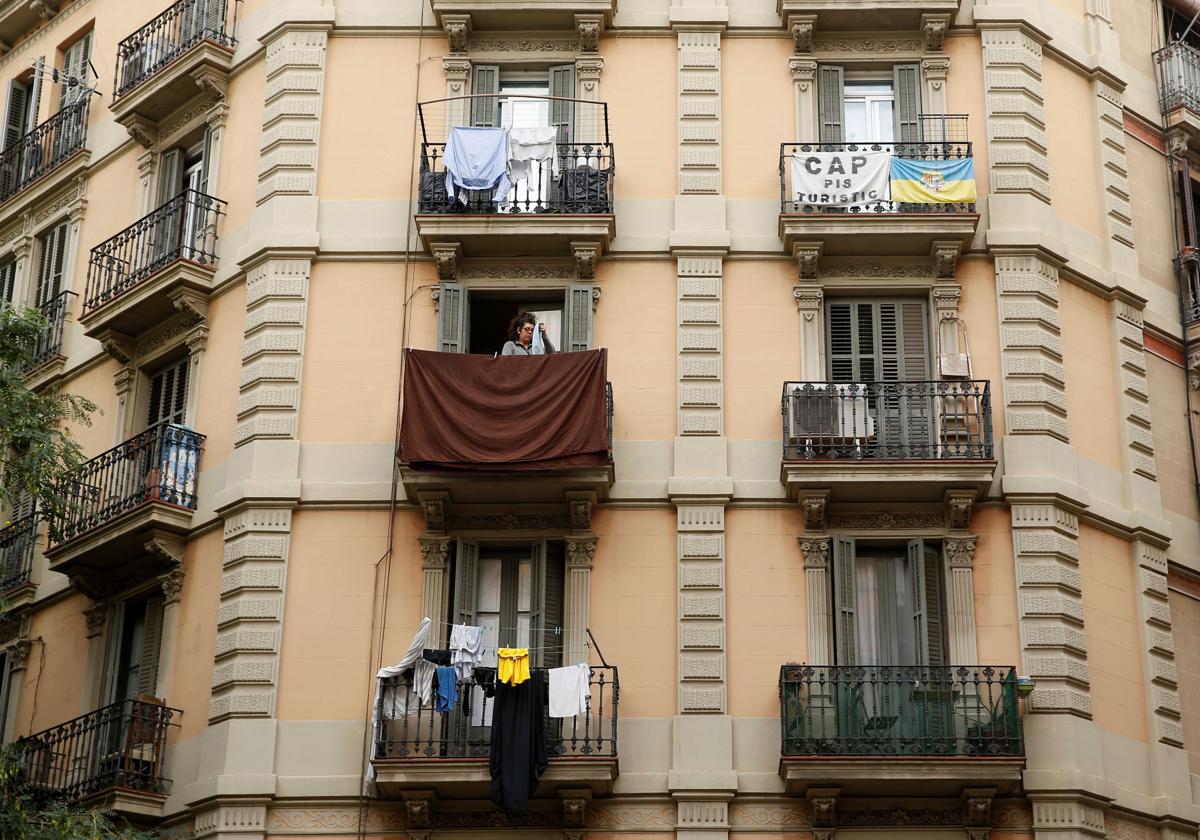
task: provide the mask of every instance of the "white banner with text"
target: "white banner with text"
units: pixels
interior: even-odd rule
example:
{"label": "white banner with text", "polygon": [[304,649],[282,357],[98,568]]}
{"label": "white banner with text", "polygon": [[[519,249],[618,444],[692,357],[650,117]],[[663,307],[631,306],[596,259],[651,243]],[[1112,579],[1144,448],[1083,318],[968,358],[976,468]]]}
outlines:
{"label": "white banner with text", "polygon": [[795,152],[791,158],[792,200],[801,205],[840,206],[860,205],[889,200],[889,169],[891,154],[887,152],[848,151],[844,152]]}

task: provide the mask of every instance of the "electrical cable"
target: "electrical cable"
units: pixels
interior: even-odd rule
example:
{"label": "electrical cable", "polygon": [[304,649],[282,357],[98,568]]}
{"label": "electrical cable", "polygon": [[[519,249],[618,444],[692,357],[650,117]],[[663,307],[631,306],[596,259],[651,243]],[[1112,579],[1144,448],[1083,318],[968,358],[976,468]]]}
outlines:
{"label": "electrical cable", "polygon": [[39,691],[45,664],[45,650],[46,646],[43,637],[37,636],[30,641],[39,643],[39,663],[37,679],[36,679],[32,701],[28,731],[32,732],[37,709]]}

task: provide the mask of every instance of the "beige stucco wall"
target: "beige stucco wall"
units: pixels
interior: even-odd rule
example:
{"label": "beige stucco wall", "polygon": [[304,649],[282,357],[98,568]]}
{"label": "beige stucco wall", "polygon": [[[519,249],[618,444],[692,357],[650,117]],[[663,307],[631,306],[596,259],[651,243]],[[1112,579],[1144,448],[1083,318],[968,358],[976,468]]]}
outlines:
{"label": "beige stucco wall", "polygon": [[976,33],[954,31],[944,41],[944,50],[950,61],[950,70],[947,82],[947,113],[968,114],[968,137],[972,142],[977,193],[982,200],[989,191],[988,140],[987,122],[984,118],[984,82],[981,41]]}
{"label": "beige stucco wall", "polygon": [[[1139,273],[1142,279],[1172,294],[1178,287],[1172,259],[1176,249],[1174,226],[1181,222],[1172,214],[1170,204],[1162,199],[1173,194],[1174,186],[1164,154],[1127,133],[1126,143],[1134,234],[1137,248]],[[1178,311],[1161,312],[1173,320],[1178,319]]]}
{"label": "beige stucco wall", "polygon": [[1080,229],[1102,241],[1105,235],[1102,222],[1104,213],[1097,183],[1099,169],[1097,145],[1095,141],[1097,119],[1094,104],[1095,97],[1087,80],[1048,54],[1043,61],[1043,77],[1046,102],[1054,104],[1046,109],[1046,132],[1052,194],[1056,197],[1054,208],[1059,219]]}
{"label": "beige stucco wall", "polygon": [[19,695],[16,734],[29,734],[72,719],[82,714],[90,702],[91,687],[83,681],[88,650],[83,611],[90,603],[85,596],[74,594],[40,610],[32,618],[30,637],[33,641]]}
{"label": "beige stucco wall", "polygon": [[1009,510],[1003,505],[987,505],[974,510],[970,527],[978,534],[974,566],[974,604],[975,608],[978,657],[979,664],[1020,666],[1020,641],[1015,612],[1016,602],[1016,577],[1014,567]]}
{"label": "beige stucco wall", "polygon": [[618,171],[614,187],[616,201],[639,199],[666,199],[674,195],[676,186],[675,168],[676,126],[676,42],[674,37],[619,35],[604,39],[601,50],[605,65],[600,84],[600,98],[609,103],[609,118]]}
{"label": "beige stucco wall", "polygon": [[226,462],[232,450],[236,415],[245,319],[245,284],[239,282],[229,286],[222,294],[212,299],[209,305],[209,334],[200,376],[199,391],[201,396],[196,405],[196,429],[206,435],[202,469],[211,470]]}
{"label": "beige stucco wall", "polygon": [[783,38],[731,38],[722,41],[722,84],[726,94],[722,100],[722,143],[724,192],[731,199],[758,199],[776,201],[780,199],[779,159],[781,143],[810,142],[818,139],[795,137],[794,83],[788,70],[788,59],[792,51],[792,42]]}
{"label": "beige stucco wall", "polygon": [[182,590],[176,619],[175,646],[160,657],[160,669],[168,657],[171,678],[165,695],[170,705],[181,710],[180,728],[171,734],[174,740],[183,741],[200,736],[206,730],[213,672],[212,654],[217,634],[217,617],[215,607],[219,600],[222,574],[223,544],[221,530],[213,529],[188,542],[183,564],[185,585]]}
{"label": "beige stucco wall", "polygon": [[1120,424],[1117,376],[1114,371],[1115,347],[1110,304],[1102,298],[1070,282],[1060,283],[1060,307],[1064,365],[1067,383],[1066,392],[1068,416],[1082,419],[1071,426],[1071,445],[1080,456],[1097,462],[1117,471],[1121,470]]}
{"label": "beige stucco wall", "polygon": [[[1200,773],[1200,647],[1194,644],[1179,645],[1176,654],[1176,662],[1179,673],[1179,691],[1185,744],[1188,752],[1190,769],[1193,774]],[[1169,600],[1173,625],[1178,638],[1195,640],[1200,637],[1200,600],[1174,588],[1170,591]]]}
{"label": "beige stucco wall", "polygon": [[[1176,540],[1168,553],[1172,561],[1193,568],[1200,567],[1200,542],[1197,523],[1200,518],[1200,508],[1197,503],[1196,481],[1187,425],[1188,412],[1185,374],[1181,367],[1152,353],[1147,353],[1147,374],[1154,411],[1154,444],[1157,457],[1158,479],[1167,516],[1177,524]],[[1192,398],[1195,407],[1197,398],[1193,391]]]}
{"label": "beige stucco wall", "polygon": [[1005,433],[1005,420],[1003,408],[1003,386],[999,347],[999,322],[997,308],[995,269],[993,260],[970,258],[959,260],[956,280],[963,287],[959,307],[959,316],[966,328],[966,345],[970,352],[971,374],[974,379],[990,381],[992,407],[993,439],[999,441]]}
{"label": "beige stucco wall", "polygon": [[263,100],[266,81],[266,62],[260,58],[244,66],[231,83],[228,99],[229,109],[220,156],[220,169],[216,197],[226,202],[226,216],[222,219],[219,233],[228,240],[237,241],[240,237],[234,232],[241,232],[256,208],[257,171],[259,166]]}

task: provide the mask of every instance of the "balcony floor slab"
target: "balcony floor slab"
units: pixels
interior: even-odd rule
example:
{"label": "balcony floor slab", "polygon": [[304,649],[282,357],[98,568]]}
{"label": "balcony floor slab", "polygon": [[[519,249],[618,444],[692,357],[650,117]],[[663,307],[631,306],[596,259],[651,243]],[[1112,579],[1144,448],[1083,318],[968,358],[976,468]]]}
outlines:
{"label": "balcony floor slab", "polygon": [[163,68],[147,77],[125,94],[114,101],[111,106],[116,122],[127,126],[139,118],[157,123],[200,94],[201,89],[196,78],[198,74],[210,73],[227,82],[233,59],[233,50],[209,40],[204,40],[184,52]]}
{"label": "balcony floor slab", "polygon": [[435,243],[459,243],[462,247],[463,255],[469,257],[524,256],[571,257],[570,243],[589,243],[599,246],[602,254],[607,250],[615,234],[615,215],[609,214],[456,214],[419,214],[415,216],[417,230],[427,251]]}
{"label": "balcony floor slab", "polygon": [[[490,794],[490,771],[487,757],[461,759],[387,759],[373,760],[377,789],[383,798],[399,798],[403,792],[417,790],[434,790],[441,799],[487,799]],[[609,795],[618,774],[618,759],[614,757],[594,758],[550,758],[548,768],[541,776],[534,798],[553,798],[560,789],[590,788],[594,796]]]}
{"label": "balcony floor slab", "polygon": [[779,235],[783,242],[785,252],[791,254],[795,243],[818,242],[823,243],[822,256],[929,256],[934,242],[958,241],[966,248],[974,237],[979,219],[979,213],[865,213],[861,214],[779,214]]}
{"label": "balcony floor slab", "polygon": [[795,501],[803,491],[832,488],[831,502],[941,502],[947,490],[972,488],[980,495],[992,484],[996,467],[995,460],[961,461],[863,461],[782,461],[780,479],[787,491],[789,498]]}
{"label": "balcony floor slab", "polygon": [[802,796],[810,785],[820,787],[836,786],[841,788],[840,797],[939,796],[958,796],[965,787],[995,787],[1000,796],[1018,791],[1025,760],[1022,756],[988,757],[961,756],[931,757],[863,756],[859,757],[811,756],[799,757],[785,756],[780,759],[779,772],[789,795]]}
{"label": "balcony floor slab", "polygon": [[136,336],[158,325],[176,312],[172,298],[181,291],[193,291],[205,297],[210,293],[215,266],[185,260],[176,260],[134,286],[97,307],[80,315],[79,320],[88,336],[98,337],[111,331],[128,336]]}

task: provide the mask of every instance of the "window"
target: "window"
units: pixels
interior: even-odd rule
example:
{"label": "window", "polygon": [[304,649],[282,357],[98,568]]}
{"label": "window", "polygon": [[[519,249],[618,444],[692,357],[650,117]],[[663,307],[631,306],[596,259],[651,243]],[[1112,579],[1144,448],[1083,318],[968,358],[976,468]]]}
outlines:
{"label": "window", "polygon": [[61,85],[59,104],[60,109],[79,103],[89,96],[90,67],[89,66],[92,42],[92,32],[89,31],[74,42],[63,48],[63,69],[64,79]]}
{"label": "window", "polygon": [[149,400],[146,424],[148,428],[162,422],[185,425],[188,382],[188,372],[189,358],[185,357],[160,369],[150,376]]}
{"label": "window", "polygon": [[101,703],[105,705],[143,695],[154,696],[157,688],[164,605],[161,594],[137,599],[127,599],[114,606],[110,619],[110,631]]}
{"label": "window", "polygon": [[16,268],[16,259],[10,259],[0,264],[0,302],[11,304],[15,300]]}
{"label": "window", "polygon": [[892,67],[888,75],[850,71],[839,65],[818,65],[818,102],[820,143],[864,143],[920,142],[920,66],[916,64],[899,64]]}
{"label": "window", "polygon": [[536,313],[547,325],[547,332],[556,350],[563,351],[587,350],[592,346],[593,314],[592,303],[594,285],[589,283],[571,283],[564,289],[525,290],[518,292],[491,290],[471,290],[458,283],[441,283],[439,289],[439,310],[438,349],[443,352],[475,353],[488,355],[499,353],[508,337],[507,328],[512,318],[522,310]]}
{"label": "window", "polygon": [[929,379],[928,340],[928,319],[925,300],[916,298],[893,299],[832,299],[827,302],[827,354],[829,375],[833,382],[850,383],[920,381]]}
{"label": "window", "polygon": [[63,288],[65,254],[68,230],[68,223],[64,221],[39,237],[40,249],[40,261],[35,306],[43,307],[59,295]]}

